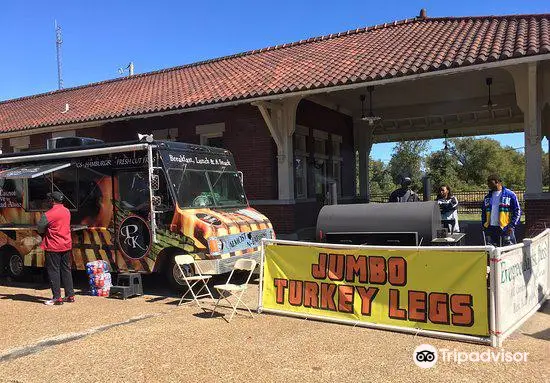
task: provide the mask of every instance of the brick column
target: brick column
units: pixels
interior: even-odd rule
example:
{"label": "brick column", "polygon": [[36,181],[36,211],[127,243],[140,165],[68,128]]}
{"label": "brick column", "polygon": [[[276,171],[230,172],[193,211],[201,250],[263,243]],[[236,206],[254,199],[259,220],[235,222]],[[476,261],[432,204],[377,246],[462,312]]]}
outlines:
{"label": "brick column", "polygon": [[532,237],[544,230],[546,228],[550,228],[550,193],[542,193],[534,198],[526,199],[525,202],[526,232],[525,237]]}

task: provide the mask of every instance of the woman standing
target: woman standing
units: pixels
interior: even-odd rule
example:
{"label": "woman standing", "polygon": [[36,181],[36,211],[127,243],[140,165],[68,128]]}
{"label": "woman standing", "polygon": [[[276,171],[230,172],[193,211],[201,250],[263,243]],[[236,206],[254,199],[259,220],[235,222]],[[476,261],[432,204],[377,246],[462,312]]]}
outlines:
{"label": "woman standing", "polygon": [[437,201],[441,211],[441,219],[443,227],[448,229],[447,230],[451,233],[459,232],[458,216],[457,211],[458,205],[458,201],[456,197],[452,195],[451,190],[449,186],[444,184],[439,189],[437,197]]}

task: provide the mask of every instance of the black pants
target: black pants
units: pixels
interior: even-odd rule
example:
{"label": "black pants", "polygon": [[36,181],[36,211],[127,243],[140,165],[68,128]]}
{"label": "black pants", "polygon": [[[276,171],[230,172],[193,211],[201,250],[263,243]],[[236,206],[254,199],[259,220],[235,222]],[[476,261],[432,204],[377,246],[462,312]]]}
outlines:
{"label": "black pants", "polygon": [[61,279],[65,290],[65,295],[66,297],[74,295],[72,275],[71,274],[71,270],[70,257],[71,251],[61,252],[53,252],[45,251],[45,259],[50,285],[53,295],[53,299],[57,299],[61,298]]}
{"label": "black pants", "polygon": [[441,221],[443,228],[447,229],[448,234],[449,233],[454,233],[455,219],[450,219],[448,220],[441,220]]}
{"label": "black pants", "polygon": [[500,227],[496,226],[490,226],[484,230],[486,243],[488,245],[492,245],[496,247],[506,246],[516,244],[515,233],[513,229],[510,234],[504,232]]}

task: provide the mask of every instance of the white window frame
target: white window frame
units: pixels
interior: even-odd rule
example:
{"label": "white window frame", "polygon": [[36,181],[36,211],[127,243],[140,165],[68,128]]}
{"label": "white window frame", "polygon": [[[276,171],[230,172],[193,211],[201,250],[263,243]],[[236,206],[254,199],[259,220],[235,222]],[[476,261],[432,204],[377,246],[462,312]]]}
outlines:
{"label": "white window frame", "polygon": [[211,138],[223,137],[223,133],[225,132],[225,125],[224,121],[219,123],[207,124],[201,125],[197,125],[195,129],[196,134],[200,136],[200,145],[208,145],[208,139]]}

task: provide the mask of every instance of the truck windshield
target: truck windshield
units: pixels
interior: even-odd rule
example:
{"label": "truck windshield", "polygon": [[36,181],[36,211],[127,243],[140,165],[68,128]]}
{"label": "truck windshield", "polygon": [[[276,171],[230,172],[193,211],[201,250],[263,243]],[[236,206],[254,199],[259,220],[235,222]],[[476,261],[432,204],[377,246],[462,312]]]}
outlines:
{"label": "truck windshield", "polygon": [[247,206],[247,202],[238,172],[192,170],[186,169],[175,169],[173,168],[168,170],[168,175],[175,192],[178,204],[182,208],[215,207]]}

